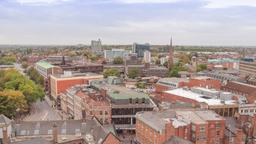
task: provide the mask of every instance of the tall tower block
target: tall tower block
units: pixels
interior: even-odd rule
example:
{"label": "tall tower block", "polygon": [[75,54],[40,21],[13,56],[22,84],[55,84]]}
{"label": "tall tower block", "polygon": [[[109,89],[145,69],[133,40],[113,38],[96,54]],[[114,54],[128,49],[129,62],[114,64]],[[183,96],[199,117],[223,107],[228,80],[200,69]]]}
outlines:
{"label": "tall tower block", "polygon": [[172,43],[172,39],[171,37],[169,49],[169,53],[168,66],[169,69],[172,68],[173,64],[173,60],[174,50]]}

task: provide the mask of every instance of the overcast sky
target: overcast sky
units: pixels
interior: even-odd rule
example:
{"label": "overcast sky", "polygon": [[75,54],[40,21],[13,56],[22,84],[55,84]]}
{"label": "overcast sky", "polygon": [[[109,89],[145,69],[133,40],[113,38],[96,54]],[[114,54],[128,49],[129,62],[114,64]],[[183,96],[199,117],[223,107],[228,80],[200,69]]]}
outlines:
{"label": "overcast sky", "polygon": [[103,44],[130,44],[134,42],[156,44],[168,44],[171,36],[173,37],[174,44],[179,45],[230,45],[235,46],[239,45],[246,46],[256,46],[256,0],[0,0],[0,44],[89,44],[91,40],[101,38]]}

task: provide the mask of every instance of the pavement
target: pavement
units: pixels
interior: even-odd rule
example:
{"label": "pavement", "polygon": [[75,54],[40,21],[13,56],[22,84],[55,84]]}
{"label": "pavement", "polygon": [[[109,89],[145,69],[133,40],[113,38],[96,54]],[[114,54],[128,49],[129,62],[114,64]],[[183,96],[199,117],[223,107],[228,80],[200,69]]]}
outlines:
{"label": "pavement", "polygon": [[31,110],[29,115],[28,115],[22,120],[27,121],[39,121],[56,120],[62,120],[62,118],[57,110],[53,109],[47,102],[46,100],[42,101],[38,100],[36,103],[32,104]]}

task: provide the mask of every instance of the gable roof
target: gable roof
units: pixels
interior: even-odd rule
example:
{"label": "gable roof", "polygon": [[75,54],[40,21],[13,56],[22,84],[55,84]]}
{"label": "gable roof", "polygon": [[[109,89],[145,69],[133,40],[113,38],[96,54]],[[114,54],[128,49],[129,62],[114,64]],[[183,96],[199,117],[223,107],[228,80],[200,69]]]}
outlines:
{"label": "gable roof", "polygon": [[0,124],[2,124],[9,125],[11,122],[11,120],[4,115],[2,113],[0,116]]}

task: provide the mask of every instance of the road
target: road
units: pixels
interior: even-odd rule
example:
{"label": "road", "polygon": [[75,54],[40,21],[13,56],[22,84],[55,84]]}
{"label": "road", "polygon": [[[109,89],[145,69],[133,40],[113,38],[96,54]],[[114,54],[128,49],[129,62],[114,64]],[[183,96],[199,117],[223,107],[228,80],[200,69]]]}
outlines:
{"label": "road", "polygon": [[19,71],[22,75],[26,76],[24,72],[24,70],[21,65],[22,64],[14,63],[14,65],[15,69]]}
{"label": "road", "polygon": [[38,121],[55,120],[60,120],[62,119],[58,112],[49,105],[46,100],[42,101],[38,100],[37,102],[33,104],[30,112],[30,115],[28,115],[22,120],[27,121]]}
{"label": "road", "polygon": [[[47,96],[45,96],[45,100],[43,101],[38,100],[37,102],[32,104],[31,110],[29,115],[25,116],[24,121],[38,121],[55,120],[60,120],[63,118],[60,116],[60,112],[56,110],[52,107],[52,103]],[[24,70],[21,65],[22,64],[15,63],[14,65],[17,71],[18,70],[22,75],[27,76],[24,72]]]}

